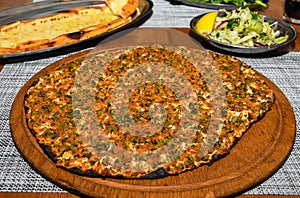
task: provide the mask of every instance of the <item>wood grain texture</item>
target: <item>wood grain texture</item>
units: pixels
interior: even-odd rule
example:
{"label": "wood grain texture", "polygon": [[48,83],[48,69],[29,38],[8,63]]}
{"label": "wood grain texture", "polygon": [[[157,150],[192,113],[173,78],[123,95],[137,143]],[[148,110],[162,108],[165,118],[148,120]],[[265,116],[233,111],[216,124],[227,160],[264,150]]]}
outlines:
{"label": "wood grain texture", "polygon": [[51,71],[62,64],[77,58],[85,56],[87,52],[77,54],[73,55],[50,65],[38,73],[25,84],[18,94],[13,104],[10,118],[12,137],[19,151],[29,164],[42,175],[49,180],[66,190],[77,195],[86,195],[94,197],[150,197],[157,198],[161,197],[166,198],[171,197],[175,198],[190,197],[220,197],[236,195],[252,188],[269,177],[280,168],[287,158],[291,150],[294,143],[296,128],[295,118],[292,108],[287,99],[277,86],[266,78],[262,76],[275,93],[276,100],[272,108],[265,116],[262,120],[254,124],[244,135],[228,156],[214,163],[210,166],[203,166],[197,169],[175,176],[170,176],[165,178],[152,180],[150,179],[134,179],[90,178],[76,175],[64,169],[56,167],[54,163],[46,156],[27,127],[25,118],[24,105],[24,97],[29,86],[40,76],[45,72]]}
{"label": "wood grain texture", "polygon": [[[74,194],[66,193],[30,193],[26,192],[22,193],[12,192],[7,192],[3,193],[0,193],[0,198],[78,198],[78,196],[72,195]],[[259,195],[241,195],[236,197],[241,198],[260,198],[264,197],[266,196]],[[272,198],[297,198],[300,196],[291,196],[277,195],[273,195]],[[270,195],[266,195],[268,198]]]}
{"label": "wood grain texture", "polygon": [[0,10],[3,9],[14,7],[19,6],[26,4],[32,3],[34,1],[32,0],[15,0],[11,1],[5,0],[0,0]]}

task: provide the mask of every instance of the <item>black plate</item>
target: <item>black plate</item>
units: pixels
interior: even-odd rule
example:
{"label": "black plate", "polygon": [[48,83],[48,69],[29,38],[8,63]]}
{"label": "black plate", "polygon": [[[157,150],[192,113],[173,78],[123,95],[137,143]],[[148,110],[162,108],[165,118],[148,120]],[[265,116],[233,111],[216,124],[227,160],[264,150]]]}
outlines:
{"label": "black plate", "polygon": [[206,37],[196,31],[195,26],[201,17],[208,13],[206,13],[195,17],[191,20],[190,25],[192,31],[196,37],[196,39],[203,43],[205,45],[209,45],[213,47],[214,49],[219,50],[222,52],[233,53],[243,55],[248,55],[265,54],[270,56],[273,55],[283,53],[291,49],[293,43],[297,36],[295,29],[291,26],[279,20],[269,17],[265,16],[265,21],[270,21],[274,22],[277,21],[278,23],[278,30],[280,30],[280,34],[283,35],[288,35],[289,37],[287,41],[281,44],[273,45],[272,46],[250,47],[245,46],[228,44],[213,40]]}
{"label": "black plate", "polygon": [[[182,4],[195,7],[198,7],[212,9],[225,9],[229,10],[236,9],[240,6],[237,6],[233,4],[221,4],[211,3],[199,2],[191,0],[172,0],[172,1],[181,3]],[[251,9],[263,9],[263,7],[259,5],[252,5],[248,7]],[[264,0],[263,2],[267,4],[268,2],[268,0]]]}
{"label": "black plate", "polygon": [[[132,17],[132,21],[116,29],[81,41],[59,46],[45,48],[43,49],[21,52],[6,54],[0,54],[0,63],[6,63],[31,59],[43,58],[48,56],[71,52],[75,50],[87,48],[97,44],[97,42],[91,42],[96,39],[99,40],[103,39],[112,34],[125,29],[132,27],[137,27],[147,19],[152,12],[153,3],[149,0],[139,0],[138,10]],[[105,4],[103,0],[73,0],[69,1],[61,0],[52,0],[46,1],[38,2],[8,9],[0,11],[0,26],[11,23],[15,21],[21,20],[32,19],[41,17],[45,16],[65,10],[78,7],[97,6]]]}

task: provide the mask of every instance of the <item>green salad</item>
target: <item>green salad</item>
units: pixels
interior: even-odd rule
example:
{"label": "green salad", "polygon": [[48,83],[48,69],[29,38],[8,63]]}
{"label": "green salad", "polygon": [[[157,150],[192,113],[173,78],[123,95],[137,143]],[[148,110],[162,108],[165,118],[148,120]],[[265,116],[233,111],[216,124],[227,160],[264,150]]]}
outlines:
{"label": "green salad", "polygon": [[222,16],[217,15],[214,25],[213,31],[206,36],[209,38],[223,43],[237,45],[256,47],[257,46],[269,46],[282,43],[288,40],[288,35],[281,36],[281,34],[278,28],[278,22],[266,21],[264,20],[264,16],[259,15],[256,11],[251,11],[246,7],[235,10],[229,11],[221,10]]}
{"label": "green salad", "polygon": [[194,2],[213,3],[211,4],[232,4],[240,7],[243,6],[248,6],[259,5],[265,7],[267,7],[267,4],[262,0],[191,0]]}

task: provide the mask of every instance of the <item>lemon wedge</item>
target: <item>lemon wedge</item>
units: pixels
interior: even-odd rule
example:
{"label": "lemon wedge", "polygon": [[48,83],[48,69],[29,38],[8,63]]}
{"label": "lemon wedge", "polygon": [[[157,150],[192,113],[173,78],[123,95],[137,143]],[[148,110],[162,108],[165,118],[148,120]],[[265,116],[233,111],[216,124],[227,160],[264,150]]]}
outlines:
{"label": "lemon wedge", "polygon": [[209,12],[199,19],[195,26],[196,31],[201,34],[205,34],[209,33],[213,30],[215,21],[218,14],[218,12]]}

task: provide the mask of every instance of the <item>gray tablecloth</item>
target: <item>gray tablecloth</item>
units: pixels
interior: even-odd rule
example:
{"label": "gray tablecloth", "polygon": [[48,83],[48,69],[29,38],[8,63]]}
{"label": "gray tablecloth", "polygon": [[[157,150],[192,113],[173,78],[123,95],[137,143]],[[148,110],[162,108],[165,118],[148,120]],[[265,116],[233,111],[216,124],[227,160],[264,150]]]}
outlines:
{"label": "gray tablecloth", "polygon": [[[46,66],[55,61],[64,57],[63,56],[49,58],[12,64],[7,64],[0,73],[0,170],[0,192],[8,192],[67,192],[43,178],[38,174],[25,162],[16,149],[10,134],[9,116],[12,103],[17,93],[27,80],[37,72]],[[300,136],[300,52],[291,52],[281,56],[269,58],[247,58],[237,57],[263,74],[276,84],[286,95],[292,106],[296,117],[297,129],[296,141],[291,154],[286,162],[274,175],[258,186],[251,190],[246,192],[246,194],[269,194],[300,195],[300,142],[299,144]],[[150,19],[143,24],[142,27],[189,27],[190,20],[195,16],[212,10],[191,7],[180,5],[173,5],[169,2],[165,0],[154,0],[153,14]]]}

